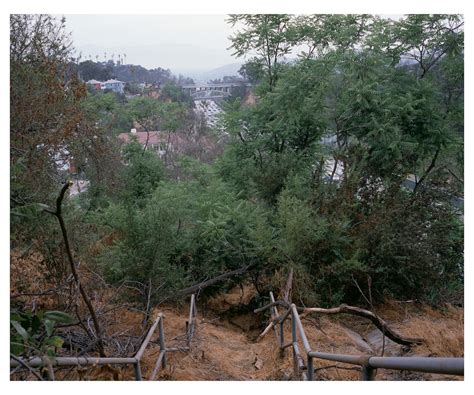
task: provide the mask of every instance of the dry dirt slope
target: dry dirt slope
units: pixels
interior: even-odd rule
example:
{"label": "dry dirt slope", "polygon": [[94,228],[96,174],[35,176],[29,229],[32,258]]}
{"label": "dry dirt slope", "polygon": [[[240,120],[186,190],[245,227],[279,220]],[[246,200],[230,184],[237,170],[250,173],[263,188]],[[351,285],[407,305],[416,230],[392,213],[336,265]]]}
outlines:
{"label": "dry dirt slope", "polygon": [[[199,318],[197,325],[197,330],[192,342],[191,353],[174,353],[169,355],[168,366],[161,374],[161,379],[180,380],[253,380],[276,379],[282,378],[282,373],[278,363],[278,355],[275,345],[275,338],[269,336],[260,343],[255,343],[240,329],[216,319]],[[167,310],[165,314],[165,324],[168,331],[167,336],[175,339],[174,333],[178,334],[178,338],[168,343],[176,345],[182,344],[183,337],[179,335],[184,333],[184,320],[181,315],[181,328],[170,328],[169,321],[177,322],[179,319],[177,313]],[[173,329],[178,329],[177,333]]]}
{"label": "dry dirt slope", "polygon": [[[236,302],[244,302],[243,297],[231,292],[206,306],[204,314],[199,312],[196,334],[192,343],[192,349],[189,353],[176,352],[169,355],[167,368],[160,373],[159,380],[293,380],[291,354],[288,350],[284,356],[280,356],[274,332],[269,332],[264,339],[257,343],[255,339],[262,325],[266,324],[264,316],[249,314],[223,319],[215,311]],[[463,309],[447,307],[442,310],[435,310],[421,306],[387,304],[379,308],[379,312],[394,328],[406,335],[427,339],[423,345],[407,350],[389,341],[385,341],[384,355],[463,356]],[[321,351],[352,354],[362,354],[367,353],[381,355],[383,342],[379,332],[369,323],[357,317],[340,316],[342,317],[321,317],[303,321],[308,338],[313,348]],[[164,309],[167,345],[171,347],[185,345],[184,337],[186,316],[185,309]],[[316,368],[323,368],[316,373],[319,380],[358,380],[359,372],[346,365],[330,363],[325,361],[315,361]],[[447,380],[460,379],[455,377],[407,372],[387,371],[379,370],[376,380]],[[145,377],[151,372],[158,353],[155,349],[147,353],[143,368]],[[287,339],[291,338],[289,323],[285,330]]]}
{"label": "dry dirt slope", "polygon": [[[198,325],[190,353],[176,353],[169,355],[169,365],[158,378],[168,380],[286,380],[292,378],[292,365],[290,352],[281,359],[274,334],[270,332],[260,343],[255,343],[254,339],[266,324],[267,317],[250,313],[233,316],[228,314],[230,309],[247,305],[256,292],[248,285],[242,289],[238,287],[209,301],[203,306],[201,301],[198,305]],[[389,322],[391,326],[407,336],[425,338],[426,343],[407,352],[390,342],[386,344],[384,355],[411,355],[460,357],[464,355],[464,310],[444,305],[434,309],[424,306],[409,304],[389,303],[378,307],[376,312]],[[347,316],[321,317],[303,321],[307,335],[313,348],[321,351],[354,354],[368,353],[380,355],[382,347],[382,339],[379,332],[369,323],[359,318]],[[42,258],[38,253],[26,254],[12,251],[11,276],[11,293],[27,292],[39,292],[54,287],[44,275],[47,271]],[[137,339],[141,336],[143,329],[141,325],[143,318],[139,312],[123,307],[118,309],[113,308],[107,316],[107,331],[109,335],[116,334],[129,335]],[[72,380],[82,379],[103,380],[117,379],[124,380],[134,380],[133,370],[129,368],[110,371],[95,368],[57,371],[57,379]],[[186,344],[184,337],[187,309],[165,308],[165,332],[167,336],[167,346],[172,347]],[[357,380],[358,372],[340,367],[317,371],[317,378],[325,380]],[[453,377],[444,377],[406,372],[379,371],[376,379],[453,379]],[[56,309],[56,301],[52,295],[24,299],[26,308]],[[101,286],[100,281],[94,289],[94,301],[98,307],[106,308],[116,291]],[[143,370],[145,379],[150,375],[158,354],[158,348],[155,344],[146,352]],[[98,281],[86,269],[80,273],[89,285]],[[316,360],[315,365],[319,368],[332,364]],[[286,339],[290,339],[290,330],[286,327]]]}

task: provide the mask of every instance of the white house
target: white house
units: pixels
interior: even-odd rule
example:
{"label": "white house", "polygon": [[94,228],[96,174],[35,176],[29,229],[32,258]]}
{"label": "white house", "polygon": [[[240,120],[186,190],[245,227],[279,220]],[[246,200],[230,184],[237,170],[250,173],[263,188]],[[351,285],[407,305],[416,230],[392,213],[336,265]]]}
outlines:
{"label": "white house", "polygon": [[101,83],[101,89],[103,90],[108,89],[114,91],[114,92],[123,94],[124,90],[125,83],[121,81],[111,79]]}

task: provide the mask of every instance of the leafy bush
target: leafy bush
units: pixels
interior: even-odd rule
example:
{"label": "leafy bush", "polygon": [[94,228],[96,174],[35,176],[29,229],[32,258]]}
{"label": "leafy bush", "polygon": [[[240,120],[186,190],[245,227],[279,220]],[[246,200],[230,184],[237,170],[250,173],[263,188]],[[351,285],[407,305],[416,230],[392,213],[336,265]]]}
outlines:
{"label": "leafy bush", "polygon": [[54,357],[58,349],[62,347],[63,341],[60,336],[54,335],[55,327],[58,324],[67,324],[73,322],[73,318],[64,312],[56,311],[39,311],[35,313],[23,312],[15,312],[11,314],[10,319],[11,330],[10,333],[10,347],[11,353],[18,356],[45,355]]}
{"label": "leafy bush", "polygon": [[265,264],[265,257],[270,247],[271,229],[267,224],[265,211],[250,202],[242,200],[235,196],[227,185],[217,179],[212,179],[203,183],[195,180],[178,182],[162,182],[145,203],[132,211],[122,204],[113,205],[106,210],[101,219],[102,223],[120,234],[119,240],[101,256],[100,262],[111,281],[132,280],[145,283],[150,279],[160,287],[161,295],[168,294],[189,284],[250,264]]}
{"label": "leafy bush", "polygon": [[133,206],[137,205],[140,206],[144,200],[150,196],[164,176],[164,166],[160,159],[152,152],[146,150],[144,151],[142,146],[138,142],[135,141],[125,146],[123,155],[127,165],[124,169],[122,177],[123,178],[124,186],[121,198],[126,203]]}

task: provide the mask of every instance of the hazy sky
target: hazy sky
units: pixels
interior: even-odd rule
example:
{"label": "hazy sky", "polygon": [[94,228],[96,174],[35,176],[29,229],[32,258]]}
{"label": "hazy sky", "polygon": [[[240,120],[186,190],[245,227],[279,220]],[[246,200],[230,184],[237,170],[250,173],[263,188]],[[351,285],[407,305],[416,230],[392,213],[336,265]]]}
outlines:
{"label": "hazy sky", "polygon": [[[194,77],[198,71],[208,71],[228,64],[243,63],[245,59],[232,57],[232,50],[228,50],[231,44],[227,37],[238,29],[225,22],[227,15],[91,15],[65,14],[67,29],[72,32],[73,41],[78,52],[82,52],[82,59],[87,60],[91,54],[93,61],[98,54],[100,60],[104,60],[105,51],[109,60],[114,53],[116,61],[118,54],[126,54],[126,62],[130,64],[138,64],[148,68],[162,67],[171,69],[174,74],[180,73]],[[381,16],[398,19],[401,15],[388,14]]]}
{"label": "hazy sky", "polygon": [[65,15],[67,28],[71,32],[76,49],[82,52],[82,57],[85,61],[91,55],[93,61],[98,54],[99,60],[103,60],[105,51],[109,59],[114,52],[117,61],[117,54],[126,54],[126,63],[139,64],[148,68],[160,67],[169,68],[174,72],[181,72],[199,70],[208,70],[231,63],[242,62],[231,55],[232,51],[227,49],[230,45],[228,37],[233,31],[231,26],[225,22],[227,15]]}

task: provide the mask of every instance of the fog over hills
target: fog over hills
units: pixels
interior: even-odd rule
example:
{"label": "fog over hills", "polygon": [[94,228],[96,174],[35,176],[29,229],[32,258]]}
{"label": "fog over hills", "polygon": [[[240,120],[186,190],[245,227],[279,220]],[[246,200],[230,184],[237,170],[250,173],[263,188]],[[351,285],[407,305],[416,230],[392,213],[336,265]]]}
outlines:
{"label": "fog over hills", "polygon": [[227,15],[65,15],[67,29],[72,32],[72,36],[77,52],[82,52],[82,60],[102,61],[112,58],[113,53],[118,60],[118,53],[122,57],[126,53],[126,63],[140,65],[148,69],[159,68],[171,69],[173,73],[192,72],[204,72],[238,61],[232,56],[231,43],[228,38],[234,30],[226,21]]}
{"label": "fog over hills", "polygon": [[184,76],[193,78],[197,82],[205,82],[209,80],[216,79],[220,79],[226,76],[232,76],[239,75],[238,72],[243,63],[231,63],[209,70],[201,69],[187,69],[170,69],[175,74],[181,74]]}
{"label": "fog over hills", "polygon": [[[77,55],[81,54],[81,61],[89,60],[96,61],[104,61],[105,58],[110,59],[113,53],[117,61],[119,53],[122,58],[126,53],[126,63],[140,65],[148,69],[152,69],[160,67],[166,69],[170,69],[173,74],[186,76],[202,82],[212,79],[220,78],[227,76],[238,75],[238,71],[244,62],[237,62],[231,63],[235,59],[231,57],[227,58],[222,56],[222,51],[208,48],[204,49],[192,45],[180,44],[152,44],[150,45],[144,45],[125,47],[105,47],[97,45],[91,45],[77,46],[76,51]],[[188,67],[182,67],[183,63],[189,65]],[[224,63],[228,59],[228,64]]]}

